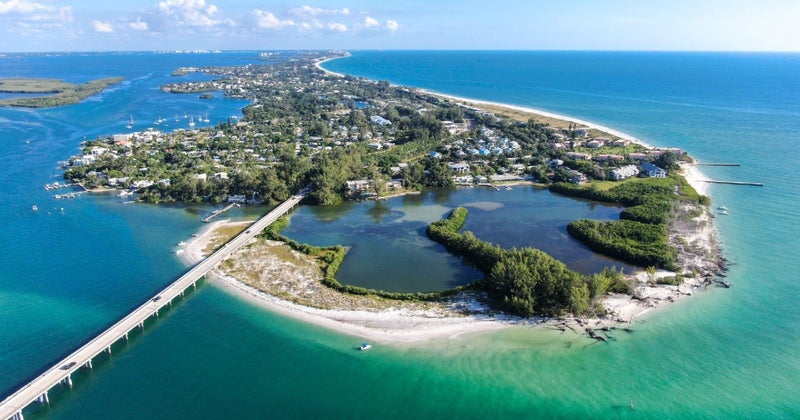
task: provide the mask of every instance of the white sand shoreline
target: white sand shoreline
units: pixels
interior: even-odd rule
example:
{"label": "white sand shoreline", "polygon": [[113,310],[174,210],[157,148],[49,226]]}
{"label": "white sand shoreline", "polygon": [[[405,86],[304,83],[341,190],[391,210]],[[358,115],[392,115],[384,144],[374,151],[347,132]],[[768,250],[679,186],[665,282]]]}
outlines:
{"label": "white sand shoreline", "polygon": [[[424,93],[460,102],[466,102],[479,105],[487,105],[507,108],[513,110],[536,114],[546,117],[562,120],[585,126],[590,129],[596,129],[626,140],[637,143],[643,146],[651,149],[655,147],[629,134],[602,125],[577,118],[534,108],[484,100],[462,97],[438,92],[422,88],[414,88]],[[344,74],[333,72],[321,67],[324,63],[332,60],[347,57],[334,57],[319,61],[315,63],[316,67],[327,74],[339,77],[344,77]]]}
{"label": "white sand shoreline", "polygon": [[[454,337],[463,334],[495,330],[516,326],[545,324],[552,325],[570,325],[570,329],[581,330],[587,325],[593,328],[614,327],[626,325],[668,302],[693,293],[696,288],[704,286],[700,279],[690,279],[681,286],[643,286],[639,288],[640,300],[626,295],[610,295],[605,300],[605,305],[611,316],[607,318],[584,320],[577,319],[547,320],[539,318],[527,319],[503,315],[494,315],[485,307],[470,300],[460,302],[462,308],[468,305],[470,314],[466,316],[454,309],[449,315],[436,312],[403,309],[399,302],[396,308],[380,311],[319,309],[293,303],[258,290],[243,283],[219,270],[215,270],[211,275],[212,281],[235,294],[260,305],[276,313],[356,337],[360,340],[372,340],[385,343],[406,344],[423,342],[438,338]],[[651,146],[628,134],[583,120],[536,109],[487,101],[482,101],[425,91],[427,93],[458,101],[497,106],[572,122],[596,129],[650,148]],[[184,246],[181,258],[187,265],[192,265],[204,258],[203,251],[210,239],[210,233],[224,222],[214,222]],[[700,194],[707,195],[709,185],[701,180],[708,179],[693,165],[684,165],[683,170],[685,178]],[[712,223],[694,236],[702,240],[713,241],[715,231]],[[316,67],[325,72],[340,77],[344,75],[325,70],[321,65],[334,57],[316,62]],[[642,271],[636,274],[641,283],[647,284],[648,275]],[[669,276],[675,273],[659,272],[657,276]]]}
{"label": "white sand shoreline", "polygon": [[[435,338],[452,338],[462,334],[494,330],[514,325],[534,325],[543,321],[539,319],[525,319],[514,317],[483,315],[464,316],[454,311],[449,315],[431,311],[411,310],[402,308],[402,303],[398,302],[398,307],[382,311],[352,310],[336,310],[320,309],[297,304],[256,289],[238,280],[219,269],[215,269],[207,276],[212,283],[233,294],[267,309],[275,313],[355,337],[359,340],[369,340],[383,343],[406,344],[425,342]],[[238,222],[216,221],[182,246],[181,260],[187,265],[194,265],[204,258],[203,251],[211,240],[212,233],[217,227],[251,222]]]}

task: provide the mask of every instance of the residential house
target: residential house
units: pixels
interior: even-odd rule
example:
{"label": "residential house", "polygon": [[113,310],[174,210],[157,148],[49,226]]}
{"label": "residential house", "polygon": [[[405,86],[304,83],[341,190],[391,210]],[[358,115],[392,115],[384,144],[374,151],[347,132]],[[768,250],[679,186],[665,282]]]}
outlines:
{"label": "residential house", "polygon": [[624,156],[613,154],[601,154],[594,157],[594,160],[598,162],[617,161],[624,160]]}
{"label": "residential house", "polygon": [[372,190],[374,185],[372,180],[363,179],[361,180],[356,180],[346,181],[347,194],[352,197],[357,197],[362,195]]}
{"label": "residential house", "polygon": [[242,204],[246,202],[246,199],[245,195],[232,195],[228,196],[227,201],[229,203],[233,203]]}
{"label": "residential house", "polygon": [[576,152],[568,152],[564,155],[568,158],[575,160],[591,160],[591,155],[586,153]]}
{"label": "residential house", "polygon": [[667,174],[665,170],[649,162],[644,162],[640,164],[641,170],[649,177],[661,178],[665,178]]}
{"label": "residential house", "polygon": [[388,120],[382,117],[377,115],[374,115],[370,117],[370,121],[376,124],[383,126],[391,125],[391,121]]}
{"label": "residential house", "polygon": [[617,181],[629,178],[638,175],[639,169],[634,165],[628,165],[623,167],[612,170],[610,174],[611,179]]}
{"label": "residential house", "polygon": [[569,176],[570,182],[571,182],[578,185],[582,184],[588,181],[588,179],[584,174],[580,172],[575,170],[569,169],[567,172]]}
{"label": "residential house", "polygon": [[460,162],[458,163],[449,163],[448,165],[452,171],[453,171],[460,174],[465,174],[470,172],[470,167],[469,163],[465,162]]}

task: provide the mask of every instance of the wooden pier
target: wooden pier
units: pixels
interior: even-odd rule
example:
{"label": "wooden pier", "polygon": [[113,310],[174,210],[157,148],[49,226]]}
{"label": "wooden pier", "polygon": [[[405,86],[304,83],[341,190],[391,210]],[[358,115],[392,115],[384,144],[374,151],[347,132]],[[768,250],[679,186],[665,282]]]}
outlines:
{"label": "wooden pier", "polygon": [[202,219],[203,224],[204,223],[208,223],[216,217],[221,214],[225,212],[238,205],[237,203],[232,203],[221,209],[215,210],[208,216]]}
{"label": "wooden pier", "polygon": [[738,163],[694,163],[695,166],[712,166],[733,167],[737,167],[742,165]]}
{"label": "wooden pier", "polygon": [[750,182],[730,181],[708,180],[702,180],[702,182],[718,184],[738,185],[749,186],[763,186],[763,183],[755,182]]}
{"label": "wooden pier", "polygon": [[300,203],[307,193],[308,187],[299,192],[256,221],[246,230],[232,239],[218,250],[191,268],[176,280],[110,327],[63,359],[58,361],[34,379],[0,402],[0,419],[23,420],[23,409],[35,401],[44,404],[50,404],[48,392],[54,387],[63,384],[72,387],[72,374],[82,368],[92,369],[92,360],[103,352],[110,353],[112,345],[123,339],[128,339],[128,333],[137,328],[143,329],[145,320],[158,315],[160,309],[171,304],[176,297],[182,296],[189,287],[196,288],[197,282],[207,273],[252,239],[262,230]]}

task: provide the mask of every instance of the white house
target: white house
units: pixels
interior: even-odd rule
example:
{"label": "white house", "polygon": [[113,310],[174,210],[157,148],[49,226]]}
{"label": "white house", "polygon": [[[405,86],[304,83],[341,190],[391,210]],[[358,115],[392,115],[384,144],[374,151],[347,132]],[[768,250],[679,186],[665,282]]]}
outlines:
{"label": "white house", "polygon": [[666,171],[663,169],[649,162],[643,162],[640,166],[643,172],[649,177],[662,178],[666,178]]}
{"label": "white house", "polygon": [[460,162],[458,163],[449,163],[448,165],[452,171],[453,171],[460,174],[465,174],[470,172],[470,167],[469,163],[465,162]]}
{"label": "white house", "polygon": [[382,126],[391,125],[391,121],[388,120],[382,117],[377,115],[374,115],[370,117],[370,121],[374,123]]}
{"label": "white house", "polygon": [[634,165],[628,165],[623,167],[617,168],[611,171],[610,176],[613,180],[617,181],[629,178],[638,175],[639,169]]}

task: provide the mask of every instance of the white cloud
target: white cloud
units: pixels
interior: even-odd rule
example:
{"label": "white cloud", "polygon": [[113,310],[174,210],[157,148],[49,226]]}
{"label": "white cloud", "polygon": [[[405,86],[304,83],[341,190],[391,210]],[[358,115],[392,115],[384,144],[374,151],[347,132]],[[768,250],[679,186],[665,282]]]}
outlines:
{"label": "white cloud", "polygon": [[393,20],[387,20],[386,25],[385,25],[388,30],[392,32],[394,32],[398,30],[399,29],[399,25],[397,21]]}
{"label": "white cloud", "polygon": [[[35,2],[26,0],[10,0],[6,1],[0,1],[0,15],[12,15],[23,20],[38,22],[71,22],[73,18],[72,15],[72,10],[69,6],[58,8]],[[17,22],[18,25],[23,22]]]}
{"label": "white cloud", "polygon": [[91,22],[95,32],[104,33],[110,33],[114,32],[112,25],[110,22],[104,22],[96,20],[95,20]]}
{"label": "white cloud", "polygon": [[336,9],[328,9],[316,8],[306,5],[298,8],[291,8],[289,11],[291,14],[299,17],[310,18],[321,16],[333,16],[342,15],[347,16],[351,13],[348,8]]}
{"label": "white cloud", "polygon": [[279,29],[291,26],[295,26],[295,22],[289,19],[283,20],[278,19],[274,14],[266,10],[259,10],[257,9],[253,12],[256,18],[257,26],[264,29]]}
{"label": "white cloud", "polygon": [[146,31],[149,30],[149,26],[147,22],[141,21],[141,18],[137,18],[137,22],[131,22],[129,23],[129,27],[134,30],[142,31]]}
{"label": "white cloud", "polygon": [[344,24],[340,23],[332,22],[327,24],[327,29],[332,32],[346,32],[348,31],[348,27]]}
{"label": "white cloud", "polygon": [[215,16],[219,10],[216,5],[211,4],[207,5],[205,0],[168,0],[162,1],[158,4],[158,9],[170,17],[176,20],[179,26],[208,27],[223,24],[234,26],[233,22],[229,19],[220,19]]}
{"label": "white cloud", "polygon": [[368,28],[380,26],[380,22],[373,18],[369,16],[366,16],[364,20],[364,27]]}
{"label": "white cloud", "polygon": [[17,13],[24,14],[28,14],[39,11],[50,11],[52,8],[39,3],[22,0],[10,0],[5,2],[0,1],[0,14]]}
{"label": "white cloud", "polygon": [[323,29],[325,27],[318,21],[314,21],[312,22],[302,22],[299,26],[300,29],[304,31],[310,31]]}

